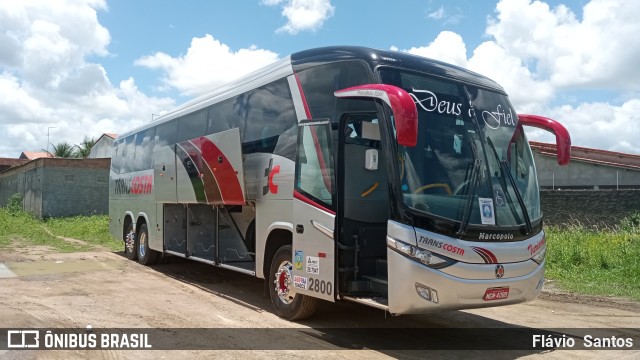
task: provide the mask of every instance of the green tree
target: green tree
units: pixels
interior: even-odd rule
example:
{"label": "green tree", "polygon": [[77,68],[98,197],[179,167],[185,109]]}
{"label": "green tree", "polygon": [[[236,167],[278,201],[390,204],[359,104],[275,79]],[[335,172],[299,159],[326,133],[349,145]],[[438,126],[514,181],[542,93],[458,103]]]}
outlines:
{"label": "green tree", "polygon": [[90,138],[86,136],[85,136],[83,140],[80,144],[76,145],[77,149],[75,153],[75,156],[81,158],[86,158],[89,156],[91,149],[94,145],[96,141],[94,138]]}
{"label": "green tree", "polygon": [[75,152],[72,145],[71,145],[65,141],[64,141],[54,145],[53,146],[53,150],[52,154],[56,157],[63,158],[70,158],[75,157]]}

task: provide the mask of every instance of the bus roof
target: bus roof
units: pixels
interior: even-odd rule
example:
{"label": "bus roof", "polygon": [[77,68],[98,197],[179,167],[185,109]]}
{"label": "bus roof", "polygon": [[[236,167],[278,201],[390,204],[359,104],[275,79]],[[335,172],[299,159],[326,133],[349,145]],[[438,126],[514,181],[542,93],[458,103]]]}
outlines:
{"label": "bus roof", "polygon": [[503,88],[492,80],[484,76],[455,65],[424,57],[397,51],[383,50],[357,46],[330,46],[306,50],[294,53],[251,73],[185,103],[144,125],[131,130],[120,135],[118,139],[123,138],[145,129],[171,120],[189,112],[194,111],[243,92],[266,84],[275,80],[314,66],[330,62],[353,60],[365,61],[373,69],[382,66],[395,67],[440,76],[491,89],[503,93]]}
{"label": "bus roof", "polygon": [[453,79],[487,88],[504,93],[503,88],[494,81],[484,76],[461,67],[440,61],[399,51],[382,50],[356,46],[331,46],[306,50],[292,54],[291,59],[293,67],[296,72],[319,63],[344,60],[364,60],[373,69],[379,66],[388,66],[401,68]]}

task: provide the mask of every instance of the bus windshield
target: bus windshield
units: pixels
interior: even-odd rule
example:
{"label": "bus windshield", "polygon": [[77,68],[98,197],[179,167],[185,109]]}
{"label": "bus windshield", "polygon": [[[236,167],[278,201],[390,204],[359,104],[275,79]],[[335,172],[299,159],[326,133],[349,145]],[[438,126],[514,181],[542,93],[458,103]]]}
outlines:
{"label": "bus windshield", "polygon": [[417,212],[458,222],[465,226],[530,226],[530,222],[538,220],[541,216],[538,184],[532,154],[525,135],[507,96],[499,92],[416,73],[394,69],[381,69],[380,73],[383,83],[397,86],[408,92],[416,104],[418,112],[418,138],[416,147],[399,146],[397,165],[399,169],[402,198],[407,207]]}

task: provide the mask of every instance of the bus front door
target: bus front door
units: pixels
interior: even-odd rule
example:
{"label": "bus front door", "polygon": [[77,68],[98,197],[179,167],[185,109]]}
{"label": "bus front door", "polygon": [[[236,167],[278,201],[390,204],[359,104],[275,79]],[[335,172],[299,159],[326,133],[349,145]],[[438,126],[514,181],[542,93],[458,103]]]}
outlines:
{"label": "bus front door", "polygon": [[294,231],[292,252],[293,262],[294,290],[299,293],[335,302],[335,237],[334,233],[335,219],[335,186],[330,120],[304,120],[299,122],[293,205],[293,221]]}

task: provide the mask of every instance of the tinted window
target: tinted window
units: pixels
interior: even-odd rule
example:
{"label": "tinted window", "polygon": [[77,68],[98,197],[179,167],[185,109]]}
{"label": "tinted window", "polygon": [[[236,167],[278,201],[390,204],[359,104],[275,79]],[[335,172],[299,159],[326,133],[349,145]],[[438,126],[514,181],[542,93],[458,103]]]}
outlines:
{"label": "tinted window", "polygon": [[127,173],[133,171],[133,163],[135,150],[134,143],[135,135],[131,135],[124,139],[124,143],[119,146],[123,148],[121,162],[120,173]]}
{"label": "tinted window", "polygon": [[115,173],[119,173],[120,172],[121,162],[121,155],[124,147],[120,145],[122,141],[120,140],[115,142],[114,141],[113,155],[112,153],[111,164],[111,170],[115,172]]}
{"label": "tinted window", "polygon": [[238,115],[234,109],[234,103],[236,102],[236,98],[232,98],[211,106],[209,107],[208,116],[208,134],[215,133],[239,127],[240,120]]}
{"label": "tinted window", "polygon": [[151,128],[137,134],[135,142],[135,150],[133,166],[133,171],[138,171],[148,169],[150,169],[152,165],[152,156],[153,146],[156,129],[155,128]]}
{"label": "tinted window", "polygon": [[243,146],[243,153],[247,154],[258,152],[273,153],[294,160],[297,131],[297,120],[290,91],[286,79],[282,79],[272,83],[247,92],[209,107],[208,120],[208,133],[215,133],[239,127]]}
{"label": "tinted window", "polygon": [[359,62],[347,62],[335,63],[314,67],[300,72],[299,77],[310,111],[312,118],[329,118],[333,122],[337,122],[343,113],[350,113],[362,111],[375,111],[375,107],[373,102],[367,99],[339,99],[334,96],[334,92],[338,90],[353,86],[366,84],[371,82],[365,65]]}
{"label": "tinted window", "polygon": [[177,136],[177,124],[176,120],[174,120],[169,122],[162,124],[157,127],[156,135],[156,139],[154,144],[154,148],[175,144]]}
{"label": "tinted window", "polygon": [[272,153],[286,157],[293,160],[295,156],[295,146],[297,131],[297,120],[287,80],[282,79],[239,96],[236,102],[244,121],[243,148],[244,153],[263,152]]}
{"label": "tinted window", "polygon": [[207,110],[205,109],[184,116],[178,119],[178,142],[194,139],[194,138],[206,135],[207,121]]}

